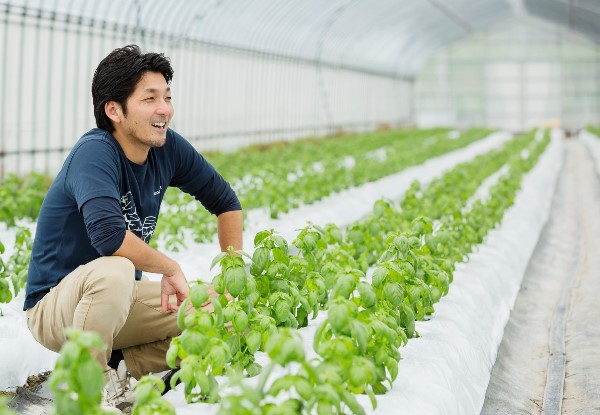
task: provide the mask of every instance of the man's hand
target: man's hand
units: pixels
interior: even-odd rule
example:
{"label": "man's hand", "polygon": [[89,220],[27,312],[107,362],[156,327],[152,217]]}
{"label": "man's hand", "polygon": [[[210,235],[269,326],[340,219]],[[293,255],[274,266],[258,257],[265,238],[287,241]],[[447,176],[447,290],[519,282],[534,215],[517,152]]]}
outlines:
{"label": "man's hand", "polygon": [[[177,262],[149,246],[131,231],[126,230],[124,240],[120,247],[113,255],[120,256],[130,259],[138,270],[160,274],[164,274],[161,283],[161,308],[162,312],[177,312],[181,303],[189,296],[189,286],[186,278]],[[169,304],[169,296],[176,295],[177,300],[176,304]]]}
{"label": "man's hand", "polygon": [[[209,284],[207,286],[207,291],[209,295],[209,298],[200,306],[204,308],[210,304],[211,304],[211,299],[212,297],[216,298],[220,295],[215,291],[213,286]],[[233,298],[229,292],[225,291],[225,295],[228,301],[232,301]]]}
{"label": "man's hand", "polygon": [[[171,275],[164,274],[161,281],[161,312],[177,312],[181,304],[189,296],[189,286],[186,278],[180,268],[176,272]],[[169,301],[170,295],[175,295],[177,299],[177,303],[172,305]]]}

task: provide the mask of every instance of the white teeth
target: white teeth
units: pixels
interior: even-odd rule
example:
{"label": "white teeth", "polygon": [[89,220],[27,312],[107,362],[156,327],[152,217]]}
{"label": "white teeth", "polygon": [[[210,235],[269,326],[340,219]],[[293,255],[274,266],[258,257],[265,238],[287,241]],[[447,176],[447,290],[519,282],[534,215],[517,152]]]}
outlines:
{"label": "white teeth", "polygon": [[166,124],[166,122],[155,122],[157,123],[152,123],[153,126],[163,128]]}

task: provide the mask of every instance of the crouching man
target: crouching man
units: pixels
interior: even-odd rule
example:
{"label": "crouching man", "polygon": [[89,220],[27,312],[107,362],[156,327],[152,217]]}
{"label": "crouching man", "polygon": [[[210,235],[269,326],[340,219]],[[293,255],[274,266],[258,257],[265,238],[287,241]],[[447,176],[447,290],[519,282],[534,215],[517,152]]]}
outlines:
{"label": "crouching man", "polygon": [[[239,201],[229,184],[182,136],[168,128],[174,113],[169,84],[174,74],[168,59],[161,53],[141,53],[139,46],[131,45],[115,50],[100,62],[92,81],[93,106],[97,127],[84,134],[74,145],[44,200],[38,220],[29,270],[24,308],[27,312],[27,324],[35,339],[49,349],[58,352],[65,341],[64,328],[72,326],[81,331],[97,331],[108,346],[105,353],[97,353],[95,357],[105,369],[106,384],[104,405],[115,405],[124,395],[118,384],[123,381],[109,363],[112,353],[122,355],[129,373],[136,378],[168,369],[164,358],[172,337],[180,334],[176,321],[176,311],[188,294],[188,283],[179,263],[148,245],[156,225],[161,203],[167,187],[174,186],[192,195],[209,211],[217,216],[219,242],[223,251],[229,246],[242,250],[242,213]],[[142,271],[162,274],[161,282],[141,281]]]}

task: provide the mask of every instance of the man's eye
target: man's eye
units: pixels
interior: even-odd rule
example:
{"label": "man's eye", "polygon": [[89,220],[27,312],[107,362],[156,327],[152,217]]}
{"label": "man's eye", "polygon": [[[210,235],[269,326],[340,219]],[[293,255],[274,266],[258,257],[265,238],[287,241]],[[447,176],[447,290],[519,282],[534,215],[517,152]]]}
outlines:
{"label": "man's eye", "polygon": [[153,101],[154,99],[154,97],[147,97],[149,98],[145,98],[144,101]]}
{"label": "man's eye", "polygon": [[166,102],[167,101],[171,101],[172,97],[170,96],[166,96],[168,97],[165,97]]}

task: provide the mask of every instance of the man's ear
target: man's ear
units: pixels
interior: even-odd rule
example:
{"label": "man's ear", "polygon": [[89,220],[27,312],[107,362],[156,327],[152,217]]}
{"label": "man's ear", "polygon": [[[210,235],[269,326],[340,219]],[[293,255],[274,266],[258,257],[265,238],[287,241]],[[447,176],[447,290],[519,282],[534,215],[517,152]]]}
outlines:
{"label": "man's ear", "polygon": [[123,115],[122,109],[120,104],[114,101],[107,101],[104,106],[104,109],[107,116],[115,123],[120,123],[122,119]]}

